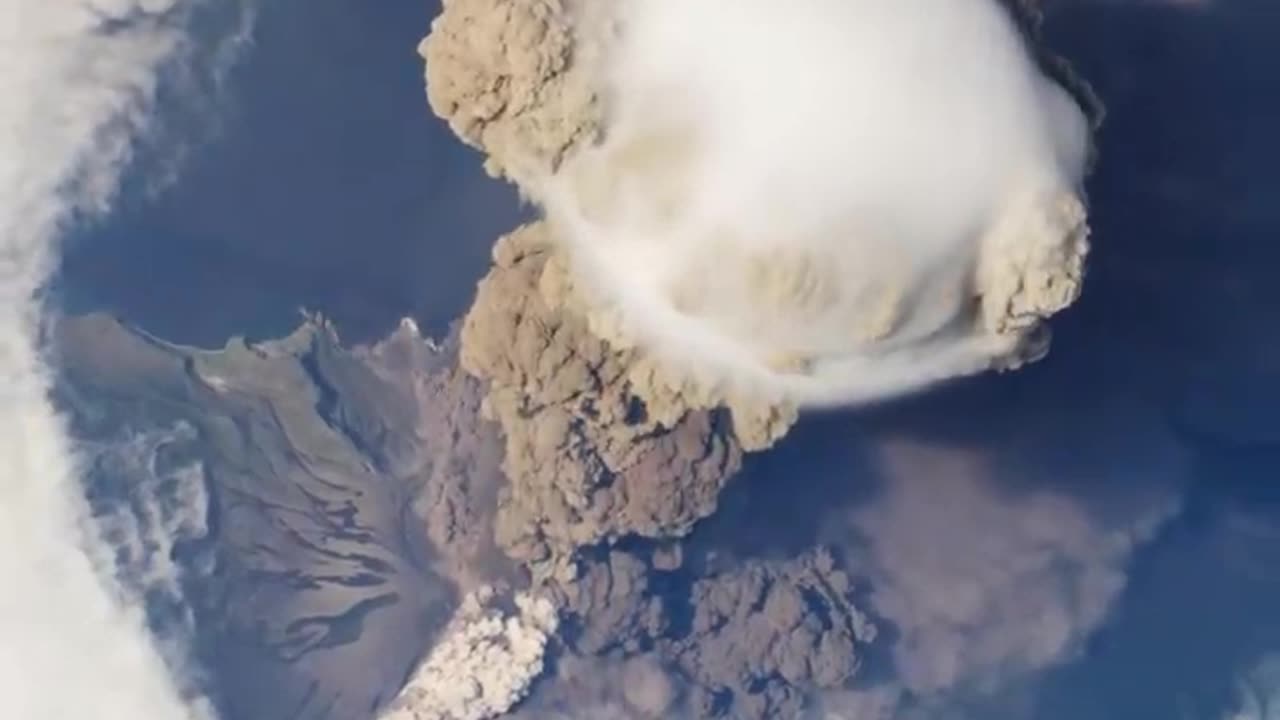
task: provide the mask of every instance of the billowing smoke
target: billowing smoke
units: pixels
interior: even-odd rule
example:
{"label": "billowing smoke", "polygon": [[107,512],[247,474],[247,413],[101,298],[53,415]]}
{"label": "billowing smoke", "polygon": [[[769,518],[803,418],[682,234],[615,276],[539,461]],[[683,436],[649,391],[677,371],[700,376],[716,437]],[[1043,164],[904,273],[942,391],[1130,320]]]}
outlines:
{"label": "billowing smoke", "polygon": [[0,595],[0,717],[56,720],[91,717],[107,720],[172,720],[202,715],[181,696],[145,628],[144,616],[104,582],[110,569],[105,552],[96,548],[78,478],[80,470],[62,421],[49,402],[51,379],[41,347],[43,289],[55,263],[60,236],[77,219],[109,209],[134,139],[142,129],[163,80],[163,67],[188,48],[185,28],[193,8],[177,0],[10,0],[0,18],[0,233],[0,477],[0,568],[5,590]]}
{"label": "billowing smoke", "polygon": [[1086,117],[1067,92],[1040,72],[1010,14],[996,0],[797,0],[625,0],[601,32],[584,19],[579,55],[602,54],[603,140],[576,153],[555,173],[527,185],[565,239],[597,332],[616,343],[653,351],[684,379],[811,404],[864,402],[918,388],[954,376],[1017,365],[1043,354],[1048,340],[1041,321],[1077,298],[1087,245],[1080,185],[1088,146]]}

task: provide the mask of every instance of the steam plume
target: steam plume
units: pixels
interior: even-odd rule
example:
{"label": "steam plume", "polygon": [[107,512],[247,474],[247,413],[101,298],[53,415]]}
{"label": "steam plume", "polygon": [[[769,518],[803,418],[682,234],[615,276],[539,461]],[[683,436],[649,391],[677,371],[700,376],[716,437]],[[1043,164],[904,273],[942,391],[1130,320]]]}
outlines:
{"label": "steam plume", "polygon": [[532,595],[518,594],[514,599],[516,612],[507,616],[493,606],[497,596],[492,588],[486,586],[466,597],[440,644],[435,647],[382,720],[485,720],[499,716],[509,710],[527,694],[533,681],[543,670],[548,638],[555,633],[559,621],[554,607],[549,601]]}

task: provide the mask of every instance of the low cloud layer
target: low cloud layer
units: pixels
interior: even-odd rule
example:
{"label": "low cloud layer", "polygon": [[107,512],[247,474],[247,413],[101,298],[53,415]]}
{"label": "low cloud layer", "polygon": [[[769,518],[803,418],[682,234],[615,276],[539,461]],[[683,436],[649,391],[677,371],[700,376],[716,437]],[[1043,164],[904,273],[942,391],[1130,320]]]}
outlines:
{"label": "low cloud layer", "polygon": [[638,0],[618,4],[614,36],[591,30],[590,17],[577,22],[584,54],[602,44],[603,141],[571,156],[555,174],[529,183],[565,242],[595,330],[621,346],[639,346],[661,358],[679,376],[807,404],[858,403],[905,392],[958,375],[1021,364],[1042,354],[1048,341],[1040,322],[1077,299],[1088,235],[1079,188],[1088,144],[1086,115],[1063,88],[1040,72],[1014,19],[994,0],[933,3],[916,0],[805,0],[796,3]]}
{"label": "low cloud layer", "polygon": [[185,28],[196,3],[173,0],[15,0],[0,19],[4,59],[0,68],[0,246],[0,444],[0,571],[7,587],[0,600],[0,717],[56,720],[91,717],[107,720],[176,720],[204,716],[204,709],[182,697],[153,643],[141,611],[107,581],[113,566],[107,550],[98,546],[79,482],[81,469],[60,419],[49,402],[50,377],[40,342],[44,315],[41,294],[56,261],[59,238],[74,222],[110,209],[134,139],[143,131],[163,80],[164,67],[189,48]]}

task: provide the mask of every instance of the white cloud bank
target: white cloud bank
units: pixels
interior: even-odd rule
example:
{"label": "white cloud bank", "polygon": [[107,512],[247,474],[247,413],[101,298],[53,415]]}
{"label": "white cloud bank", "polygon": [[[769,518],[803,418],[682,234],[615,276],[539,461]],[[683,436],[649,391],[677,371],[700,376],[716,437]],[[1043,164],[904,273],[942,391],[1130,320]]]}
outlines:
{"label": "white cloud bank", "polygon": [[208,711],[181,698],[145,627],[140,611],[127,607],[122,593],[103,582],[110,560],[100,548],[85,552],[93,534],[78,479],[79,471],[64,425],[49,402],[50,376],[40,349],[41,291],[56,261],[59,234],[79,216],[103,212],[109,207],[133,140],[143,126],[159,84],[161,68],[185,49],[184,24],[190,8],[177,0],[3,0],[0,12],[0,579],[0,718],[52,720],[176,720],[202,716]]}
{"label": "white cloud bank", "polygon": [[593,303],[597,330],[611,339],[657,351],[676,371],[809,404],[862,403],[956,376],[1017,363],[1044,350],[1041,320],[1078,296],[1087,241],[1080,187],[1087,147],[1087,122],[1074,100],[1035,66],[1012,19],[996,0],[625,0],[617,3],[619,40],[605,44],[606,138],[532,189],[566,238],[578,275]]}

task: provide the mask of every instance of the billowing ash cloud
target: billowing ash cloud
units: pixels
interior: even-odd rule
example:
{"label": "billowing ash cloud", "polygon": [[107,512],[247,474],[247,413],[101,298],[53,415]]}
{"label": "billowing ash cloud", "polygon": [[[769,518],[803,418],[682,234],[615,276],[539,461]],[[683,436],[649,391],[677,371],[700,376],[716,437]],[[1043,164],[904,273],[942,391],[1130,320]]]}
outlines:
{"label": "billowing ash cloud", "polygon": [[551,175],[523,183],[544,206],[567,246],[597,332],[621,346],[641,346],[696,383],[765,392],[767,397],[811,404],[864,403],[959,375],[1016,365],[1043,354],[1047,340],[1041,321],[1076,300],[1088,236],[1079,188],[1089,141],[1086,116],[1066,91],[1041,73],[1010,13],[995,0],[964,0],[942,4],[920,0],[749,0],[629,0],[596,32],[589,17],[579,20],[580,55],[602,54],[603,141],[580,151]]}
{"label": "billowing ash cloud", "polygon": [[[431,108],[466,142],[486,152],[489,171],[510,178],[547,216],[501,240],[462,332],[462,365],[488,387],[487,409],[505,432],[511,489],[499,514],[500,545],[533,567],[535,580],[565,590],[566,606],[586,630],[566,643],[591,656],[612,646],[591,639],[625,637],[644,617],[654,639],[667,632],[643,589],[646,563],[617,551],[588,571],[576,550],[624,536],[678,538],[709,513],[743,451],[763,450],[783,436],[795,421],[795,405],[862,402],[909,391],[956,375],[1018,365],[1045,352],[1044,319],[1077,299],[1088,241],[1080,183],[1088,142],[1086,117],[1067,92],[1043,76],[1005,4],[990,0],[951,3],[809,0],[794,3],[634,0],[605,4],[499,0],[451,0],[422,46]],[[809,690],[840,688],[853,672],[800,651],[758,652],[757,648],[790,648],[787,632],[759,632],[746,644],[736,628],[769,627],[748,602],[733,627],[715,619],[720,583],[692,583],[709,630],[654,641],[660,653],[692,681],[689,697],[698,717],[796,716]],[[1081,565],[1088,587],[1061,643],[1029,633],[1008,640],[1011,650],[980,647],[1001,617],[964,617],[952,652],[990,656],[975,674],[998,675],[1027,656],[1044,665],[1066,656],[1102,617],[1122,582],[1127,549],[1112,547],[1080,509],[1064,499],[1066,529],[1039,545],[1041,552]],[[893,713],[907,689],[925,693],[978,680],[949,675],[930,685],[923,651],[914,677],[839,701]],[[876,564],[912,541],[896,535],[848,566],[888,595],[910,581]],[[1004,505],[983,486],[974,489],[975,517],[1007,519],[1024,510],[1020,502]],[[918,619],[929,638],[937,616],[876,607],[892,627]],[[858,522],[916,518],[918,502],[880,508]],[[553,688],[572,696],[574,674],[558,664]],[[723,587],[747,586],[770,574],[759,566]],[[558,692],[536,693],[529,710],[557,707]],[[679,457],[725,457],[691,474]],[[903,557],[903,572],[929,572],[926,557]],[[970,523],[946,547],[963,548],[977,530]],[[601,587],[599,603],[582,602],[586,587]],[[881,650],[897,646],[891,633],[876,638]],[[870,644],[869,633],[849,632],[847,640]],[[602,702],[630,705],[602,690]],[[834,540],[848,545],[848,522]]]}
{"label": "billowing ash cloud", "polygon": [[0,595],[0,717],[60,719],[92,717],[107,720],[173,720],[205,714],[182,698],[146,631],[143,616],[103,581],[110,561],[94,543],[78,481],[79,469],[61,420],[49,403],[50,378],[40,344],[42,308],[39,296],[53,266],[60,232],[79,217],[108,209],[131,148],[162,83],[163,66],[187,48],[184,28],[193,8],[176,0],[11,0],[0,18],[0,234],[0,477],[0,568],[6,590]]}

